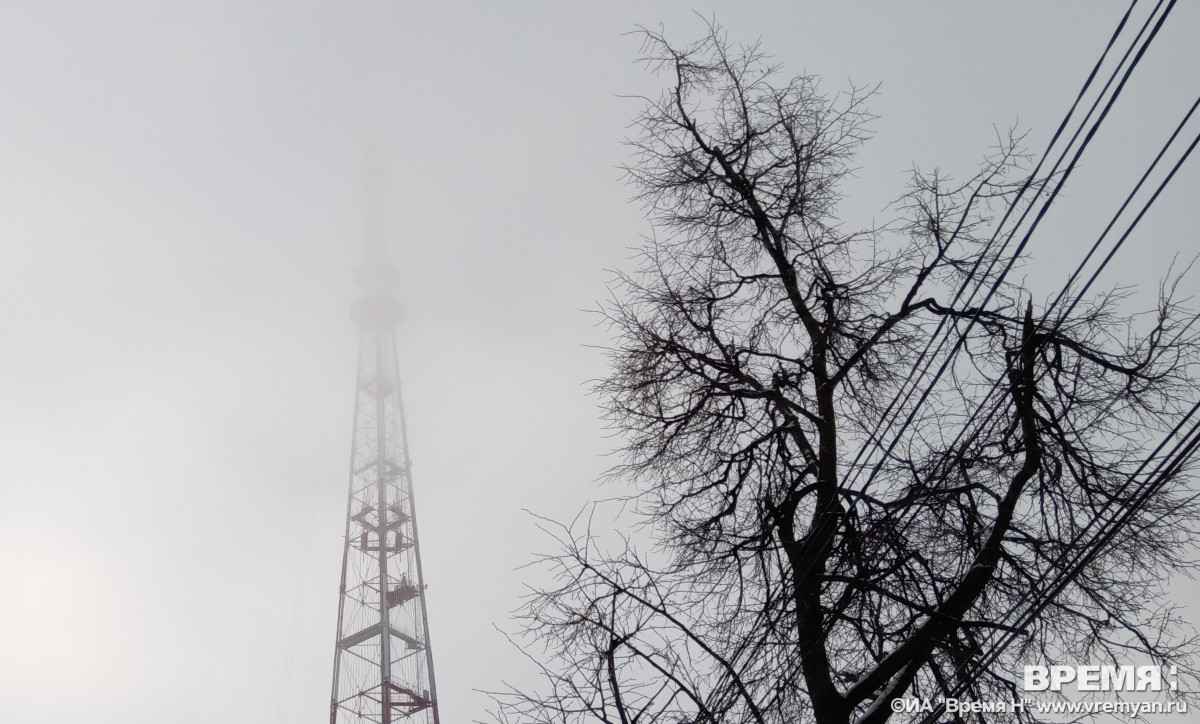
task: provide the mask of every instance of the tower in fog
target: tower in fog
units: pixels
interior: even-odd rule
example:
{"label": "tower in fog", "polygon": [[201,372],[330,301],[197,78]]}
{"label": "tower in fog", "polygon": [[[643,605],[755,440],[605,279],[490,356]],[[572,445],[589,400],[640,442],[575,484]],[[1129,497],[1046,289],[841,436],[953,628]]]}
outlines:
{"label": "tower in fog", "polygon": [[400,722],[440,724],[438,711],[404,412],[397,363],[395,330],[400,318],[400,307],[393,294],[398,274],[385,255],[381,242],[369,245],[366,260],[355,275],[363,296],[353,308],[353,317],[360,327],[360,337],[349,488],[334,661],[330,724],[394,724]]}

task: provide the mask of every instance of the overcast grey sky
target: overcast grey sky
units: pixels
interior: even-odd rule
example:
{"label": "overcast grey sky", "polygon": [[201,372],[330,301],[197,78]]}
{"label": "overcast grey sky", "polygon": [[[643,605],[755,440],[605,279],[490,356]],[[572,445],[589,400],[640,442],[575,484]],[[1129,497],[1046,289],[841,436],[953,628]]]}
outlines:
{"label": "overcast grey sky", "polygon": [[[639,103],[621,96],[657,93],[658,81],[637,67],[636,25],[659,26],[681,44],[697,38],[714,13],[735,41],[760,40],[788,71],[818,73],[831,93],[853,83],[883,86],[870,107],[879,117],[842,214],[852,226],[885,220],[913,163],[968,174],[1001,128],[1019,122],[1040,151],[1127,4],[1113,1],[1005,2],[551,3],[213,0],[207,3],[45,0],[0,3],[0,722],[39,724],[324,722],[327,718],[351,421],[356,333],[347,315],[365,222],[363,149],[375,142],[388,169],[387,224],[409,318],[399,332],[441,711],[447,723],[483,717],[487,699],[473,692],[522,675],[518,658],[494,629],[520,601],[522,565],[547,544],[522,509],[567,518],[595,494],[608,448],[585,382],[603,373],[603,332],[587,312],[648,227],[621,180],[622,140]],[[1051,274],[1088,242],[1200,88],[1200,6],[1181,2],[1035,249],[1029,275]],[[1140,232],[1120,279],[1145,284],[1175,251],[1196,249],[1198,173],[1194,162],[1178,178]]]}

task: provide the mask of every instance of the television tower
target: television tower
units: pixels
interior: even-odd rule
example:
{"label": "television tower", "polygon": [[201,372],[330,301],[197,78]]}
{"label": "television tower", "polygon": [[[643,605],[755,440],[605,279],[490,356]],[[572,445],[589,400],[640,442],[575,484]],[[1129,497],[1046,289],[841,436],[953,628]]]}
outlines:
{"label": "television tower", "polygon": [[440,724],[431,650],[409,456],[396,353],[395,329],[402,313],[393,293],[398,274],[388,260],[380,237],[370,235],[365,261],[355,275],[363,294],[351,313],[361,328],[349,489],[329,724]]}

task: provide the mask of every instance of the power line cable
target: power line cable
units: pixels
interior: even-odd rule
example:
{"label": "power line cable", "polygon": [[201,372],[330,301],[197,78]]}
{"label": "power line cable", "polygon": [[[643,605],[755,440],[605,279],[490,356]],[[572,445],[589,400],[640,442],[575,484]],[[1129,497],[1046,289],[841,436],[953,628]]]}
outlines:
{"label": "power line cable", "polygon": [[[1197,136],[1175,163],[1168,174],[1158,185],[1152,196],[1146,202],[1091,278],[1089,284],[1096,278],[1136,227],[1200,142],[1200,135]],[[1032,603],[1026,610],[1033,610],[1035,615],[1024,618],[1016,628],[1020,631],[1031,622],[1037,613],[1044,609],[1063,589],[1064,585],[1036,591],[1024,601]],[[1127,208],[1134,195],[1163,156],[1167,148],[1175,141],[1183,127],[1200,103],[1199,98],[1189,110],[1183,121],[1179,124],[1150,167],[1143,175],[1118,212],[1118,216]],[[1155,451],[1145,458],[1126,483],[1113,494],[1114,498],[1122,494],[1134,476],[1138,475],[1159,453],[1164,445],[1177,434],[1181,427],[1195,412],[1197,408],[1193,407],[1191,411],[1181,419],[1174,429],[1164,437]],[[1099,522],[1107,510],[1107,506],[1096,514],[1070,544],[1071,547],[1086,551],[1091,549],[1092,543],[1082,542],[1092,526]],[[1100,547],[1115,534],[1115,530],[1105,537],[1103,525],[1101,531],[1093,539],[1095,552],[1090,555],[1089,562],[1098,552]],[[1166,343],[1172,346],[1184,335],[1197,320],[1194,316],[1190,323],[1179,331],[1175,338]],[[1121,510],[1125,512],[1121,520],[1126,522],[1138,507],[1138,503],[1131,503]],[[1010,609],[995,623],[1005,624],[1009,617],[1019,610],[1015,607]],[[1016,634],[1011,632],[1005,635],[1009,638],[996,644],[1001,650],[1009,644]],[[1116,216],[1105,229],[1104,235],[1115,224]],[[1194,446],[1188,450],[1188,456],[1194,451]],[[977,675],[969,680],[974,681]],[[957,668],[954,673],[959,673]]]}
{"label": "power line cable", "polygon": [[[966,336],[977,320],[983,307],[995,292],[1027,244],[1050,205],[1077,164],[1080,158],[1114,103],[1151,42],[1157,33],[1175,1],[1171,0],[1170,4],[1155,25],[1149,37],[1142,41],[1142,37],[1154,19],[1154,14],[1162,7],[1164,0],[1159,0],[1144,23],[1120,62],[1114,70],[1101,92],[1093,103],[1080,127],[1073,135],[1070,143],[1060,154],[1051,171],[1043,182],[1042,187],[1057,174],[1058,169],[1069,152],[1071,147],[1078,138],[1097,107],[1104,98],[1104,93],[1112,84],[1113,80],[1120,75],[1121,79],[1113,93],[1109,98],[1102,112],[1084,138],[1084,142],[1076,151],[1066,171],[1062,174],[1049,199],[1040,210],[1032,226],[1023,237],[1016,251],[999,278],[995,282],[982,303],[977,307],[966,328],[961,331],[955,344],[950,353],[940,366],[934,378],[925,389],[917,403],[909,413],[900,429],[893,437],[892,441],[884,452],[879,462],[874,466],[868,479],[861,489],[857,490],[850,509],[852,511],[865,494],[866,490],[881,470],[883,463],[891,454],[900,440],[902,435],[915,419],[920,406],[926,402],[933,391],[933,387],[948,368],[954,356],[966,340]],[[1068,114],[1068,118],[1060,125],[1060,132],[1055,134],[1055,139],[1061,135],[1061,129],[1065,128],[1080,99],[1095,76],[1104,59],[1124,27],[1130,13],[1139,0],[1134,0],[1126,14],[1122,19],[1104,51]],[[1009,232],[1008,239],[1004,242],[1005,248],[1015,235],[1015,231],[1033,209],[1032,204],[1025,211],[1015,228]],[[960,431],[968,429],[975,420],[980,410],[985,409],[985,405],[980,405]],[[1129,58],[1135,47],[1139,47],[1139,41],[1141,45],[1130,66],[1121,75],[1121,69]],[[1052,148],[1051,143],[1043,154],[1043,159],[1038,165],[1038,169],[1049,155]],[[994,242],[1001,232],[997,230],[989,244]],[[808,567],[801,575],[811,572],[811,562]],[[942,329],[943,325],[939,323],[935,334]],[[976,292],[982,288],[982,281],[976,288]],[[990,270],[982,276],[986,278],[990,274]],[[998,381],[993,386],[993,392],[998,386]],[[1022,191],[1029,186],[1031,182],[1027,182]],[[831,501],[829,505],[834,505],[837,501]],[[984,402],[988,402],[988,396],[985,396]],[[998,261],[998,256],[993,262]],[[977,269],[978,264],[972,270]],[[833,509],[829,508],[826,513]]]}
{"label": "power line cable", "polygon": [[[1046,586],[1026,599],[1029,604],[1019,622],[986,652],[973,673],[959,687],[960,691],[984,673],[988,665],[1085,569],[1152,495],[1189,461],[1200,443],[1200,421],[1194,422],[1186,434],[1175,443],[1166,457],[1160,458],[1155,470],[1135,492],[1132,498],[1120,508],[1106,521],[1100,521],[1114,502],[1153,459],[1158,458],[1163,448],[1200,408],[1199,400],[1163,439],[1158,446],[1111,496],[1108,504],[1098,512],[1067,546],[1076,551],[1060,574]],[[1200,141],[1198,134],[1114,247],[1113,253],[1123,243]],[[997,623],[1003,624],[1019,610],[1015,607],[1004,614]],[[1101,530],[1086,540],[1092,527],[1099,522]],[[1190,324],[1178,333],[1183,335],[1190,328]],[[1189,117],[1199,103],[1199,99],[1189,112]],[[1111,252],[1100,269],[1113,257]],[[1099,268],[1088,284],[1099,274]],[[1178,127],[1171,141],[1178,135]]]}
{"label": "power line cable", "polygon": [[[995,242],[1007,220],[1029,188],[1057,142],[1067,127],[1111,50],[1115,45],[1139,0],[1133,0],[1122,17],[1104,49],[1042,154],[1038,163],[1029,175],[1029,180],[1018,190],[998,224],[997,229],[964,279],[951,302],[952,307],[959,302],[971,281],[977,278],[977,270],[988,248]],[[938,347],[931,356],[930,351],[934,341],[939,339],[948,322],[942,317],[918,359],[924,360],[924,365],[916,375],[910,375],[907,379],[913,382],[906,392],[898,392],[878,419],[879,421],[851,464],[854,469],[870,446],[882,447],[882,435],[880,431],[886,420],[889,429],[896,419],[891,417],[892,410],[910,401],[920,381],[927,373],[936,354],[941,351],[944,340],[938,342]],[[1080,129],[1085,126],[1119,70],[1124,64],[1146,27],[1145,22],[1138,34],[1081,122]],[[982,191],[985,184],[981,183],[968,199],[958,223],[946,243],[950,245],[957,239],[966,221],[966,214]],[[1076,130],[1067,144],[1068,150],[1078,138],[1080,130]],[[968,306],[982,285],[981,280],[968,298]],[[1046,181],[1053,176],[1064,156],[1060,155],[1059,160],[1047,177]],[[1007,234],[1010,241],[1016,228]],[[1161,0],[1151,15],[1161,6]],[[1044,181],[1039,189],[1039,194],[1045,185]]]}
{"label": "power line cable", "polygon": [[[1171,6],[1168,5],[1167,12],[1163,14],[1155,25],[1153,30],[1150,36],[1141,46],[1131,65],[1125,72],[1121,78],[1121,80],[1113,94],[1105,105],[1104,109],[1100,116],[1085,137],[1082,146],[1077,150],[1075,155],[1062,178],[1059,181],[1051,195],[1049,200],[1044,204],[1035,218],[1032,226],[1025,234],[1012,258],[1010,258],[1009,262],[1005,267],[1000,276],[1001,281],[1010,271],[1015,260],[1021,253],[1036,229],[1038,224],[1044,216],[1049,206],[1052,202],[1065,181],[1078,162],[1079,158],[1088,145],[1111,108],[1116,99],[1120,94],[1121,91],[1146,50],[1146,49],[1157,33],[1174,3],[1172,2]],[[1090,259],[1092,254],[1102,241],[1108,232],[1108,228],[1105,231],[1097,241],[1093,248],[1080,264],[1080,268],[1072,278],[1074,279]],[[1133,223],[1122,239],[1118,244],[1117,247],[1127,238],[1128,234],[1141,218],[1141,217],[1145,212],[1149,205],[1153,203],[1153,198],[1147,205],[1147,206]],[[955,346],[955,352],[960,347],[970,328],[970,323],[968,327],[959,334],[959,339]],[[931,382],[925,393],[922,394],[921,400],[918,404],[918,406],[924,402],[928,397],[929,391],[936,382],[936,377],[935,380]],[[913,418],[913,414],[910,413],[909,417],[905,422],[905,424],[897,435],[897,439],[903,432],[911,422]],[[1130,199],[1127,198],[1125,205],[1124,203],[1109,227],[1110,228],[1115,221],[1121,214],[1128,205]],[[993,295],[1000,284],[995,283],[985,299],[984,304]],[[1139,181],[1137,186],[1131,194],[1130,198],[1144,182],[1146,177],[1150,173],[1147,170],[1147,174]],[[1156,165],[1166,150],[1166,146],[1151,165],[1151,169]],[[1114,249],[1106,258],[1101,267],[1105,266],[1117,249],[1115,247]],[[938,373],[939,378],[944,372],[948,363],[944,362]],[[1025,215],[1019,220],[1016,228],[1019,228],[1020,224],[1028,214],[1031,209],[1027,209]],[[1131,4],[1130,9],[1122,20],[1121,26],[1123,26],[1133,6]],[[1077,138],[1084,126],[1081,126],[1072,139],[1072,143]],[[1098,269],[1089,281],[1088,285],[1085,285],[1085,292],[1087,286],[1090,286],[1091,281],[1094,280],[1099,271]],[[1066,156],[1071,144],[1069,144],[1068,149],[1063,151],[1063,153],[1060,157],[1060,162]],[[1096,73],[1100,63],[1098,63],[1092,74],[1089,78],[1089,83]],[[1143,26],[1143,32],[1145,28],[1153,18],[1153,13],[1151,16]],[[1056,306],[1059,300],[1063,299],[1063,293],[1060,293],[1059,297],[1052,306]],[[1009,240],[1015,235],[1015,228],[1009,232]],[[1092,110],[1094,110],[1098,103],[1099,103],[1103,96],[1101,96],[1093,105]],[[1109,48],[1111,48],[1116,36],[1120,33],[1114,33],[1114,40],[1110,40]],[[1172,135],[1171,141],[1168,141],[1168,147],[1178,133],[1178,128],[1176,133]],[[1078,300],[1080,296],[1076,296],[1075,300],[1072,303],[1071,308],[1073,309],[1074,305]],[[1162,1],[1156,6],[1155,11],[1162,5]],[[895,441],[894,439],[893,445],[889,447],[889,451],[894,448]],[[1131,45],[1131,49],[1137,45],[1136,39],[1133,45]],[[1064,125],[1060,127],[1060,131],[1065,126],[1066,120],[1064,120]],[[1005,241],[1005,247],[1009,242],[1009,241]],[[1078,97],[1075,105],[1078,105]],[[1048,147],[1046,156],[1048,155],[1049,149]],[[1139,32],[1139,39],[1141,36],[1141,32]],[[1118,73],[1121,66],[1118,66]],[[1113,77],[1117,77],[1115,72]],[[1089,111],[1089,118],[1091,114],[1091,111]],[[1042,160],[1045,161],[1045,155]],[[1154,197],[1157,198],[1157,192]],[[994,241],[996,237],[994,235],[993,240]],[[875,470],[878,471],[878,465]],[[874,472],[871,477],[874,478]],[[1075,106],[1073,106],[1072,111],[1074,110]],[[1127,51],[1126,57],[1128,57],[1128,53]],[[927,365],[925,369],[929,369]],[[972,419],[976,419],[974,415]],[[974,318],[971,323],[974,323]],[[871,482],[868,479],[868,484]],[[1106,54],[1108,49],[1106,47]],[[1189,117],[1191,113],[1189,110]],[[1085,119],[1085,126],[1087,119]],[[1055,168],[1057,169],[1057,163]],[[971,295],[973,298],[974,294]],[[1106,88],[1108,87],[1106,83]],[[1080,95],[1082,96],[1082,91]]]}
{"label": "power line cable", "polygon": [[[1194,455],[1200,443],[1200,419],[1192,422],[1185,435],[1177,441],[1166,456],[1161,458],[1153,471],[1135,493],[1131,503],[1125,505],[1103,525],[1101,532],[1083,546],[1072,562],[1025,614],[1003,634],[1001,640],[995,643],[977,659],[972,671],[947,693],[951,697],[956,697],[968,689],[988,668],[1003,651],[1058,595],[1094,561],[1101,549],[1111,541],[1123,526],[1128,524],[1137,510],[1178,473]],[[922,720],[921,724],[931,724],[944,710],[945,705],[943,700]],[[1159,454],[1166,443],[1165,439],[1152,455],[1127,480],[1121,491],[1142,471],[1151,458]],[[1182,429],[1184,422],[1194,416],[1200,406],[1199,400],[1175,428],[1174,433]],[[952,674],[956,676],[963,670],[961,665]],[[1082,537],[1082,533],[1076,537],[1076,542]]]}
{"label": "power line cable", "polygon": [[[1099,129],[1115,102],[1174,5],[1175,0],[1171,0],[1167,10],[1160,16],[1149,37],[1144,41],[1096,120],[1088,131],[1079,147],[1046,200],[1041,206],[1035,218],[1001,272],[994,280],[987,294],[975,307],[976,312],[969,319],[957,336],[955,343],[924,390],[885,450],[853,502],[857,503],[876,477],[884,461],[891,455],[902,436],[915,419],[920,408],[928,399],[937,383],[945,373],[961,348],[983,309],[999,289],[1024,251],[1034,233],[1068,179],[1077,166],[1082,155]],[[1103,95],[1138,42],[1156,12],[1163,5],[1163,0],[1159,0],[1129,49],[1089,111],[1082,124],[1060,156],[1039,189],[1039,195],[1051,178],[1055,177],[1060,166],[1101,100]],[[1002,256],[1022,224],[1035,207],[1032,203],[1024,211],[1002,245],[999,253],[981,276],[976,291],[982,288],[982,281],[990,276],[992,269]],[[975,293],[967,300],[967,309],[971,308]],[[1019,201],[1018,197],[1010,206],[1010,212]],[[999,230],[987,244],[994,243]],[[944,327],[940,322],[934,336]],[[997,227],[1002,227],[1007,214]],[[932,364],[932,356],[925,368]],[[939,342],[938,351],[943,346]],[[1031,175],[1036,175],[1037,168]],[[911,394],[905,400],[911,399]]]}

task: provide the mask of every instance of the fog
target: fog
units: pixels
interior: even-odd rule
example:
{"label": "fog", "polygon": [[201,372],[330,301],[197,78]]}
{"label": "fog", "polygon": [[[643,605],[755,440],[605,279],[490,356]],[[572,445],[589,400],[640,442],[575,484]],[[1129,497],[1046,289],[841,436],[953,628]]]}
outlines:
{"label": "fog", "polygon": [[[660,28],[681,44],[697,38],[714,15],[737,42],[760,41],[790,73],[817,73],[831,94],[855,84],[881,87],[869,108],[879,116],[842,210],[850,226],[886,221],[913,164],[966,176],[1003,130],[1016,123],[1040,151],[1067,108],[1127,4],[1107,1],[976,3],[593,3],[207,2],[46,2],[0,5],[0,683],[1,721],[38,724],[322,722],[327,719],[350,442],[357,334],[347,312],[356,295],[352,279],[372,212],[382,216],[407,313],[399,335],[441,715],[449,723],[485,717],[488,691],[528,673],[501,633],[522,592],[522,566],[550,545],[529,512],[567,519],[603,490],[596,479],[615,460],[586,383],[604,373],[604,330],[590,311],[648,227],[619,170],[638,94],[656,95],[660,82],[637,65],[639,25]],[[1200,7],[1180,3],[1044,230],[1025,274],[1050,281],[1095,235],[1200,89]],[[1114,278],[1147,291],[1175,253],[1196,247],[1198,174],[1193,159],[1148,216]],[[364,174],[368,154],[387,175],[381,210],[369,211]]]}

